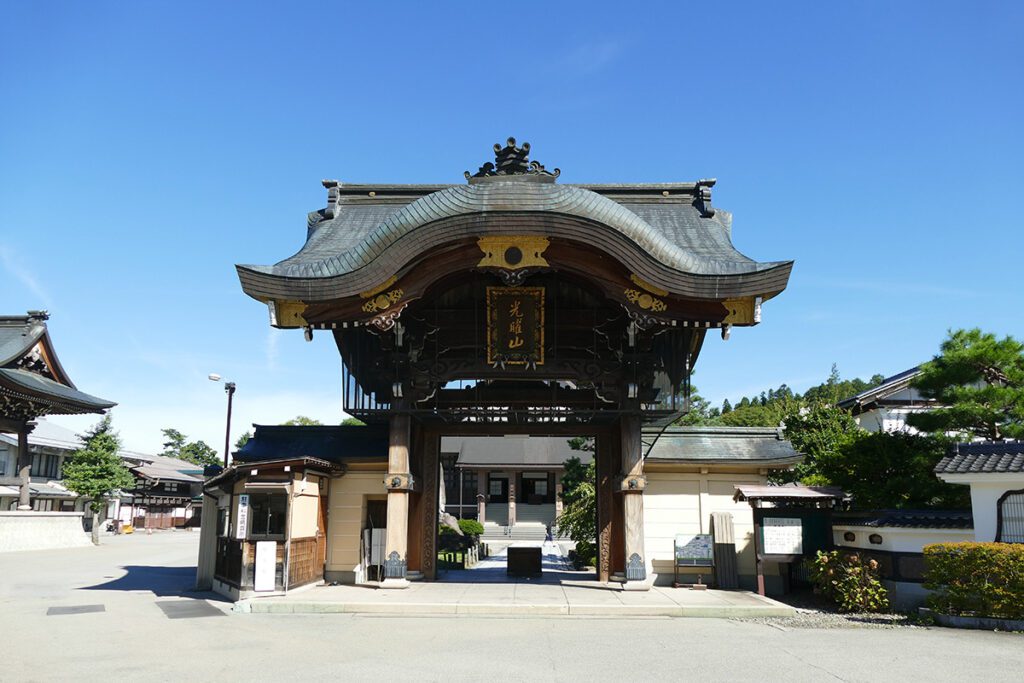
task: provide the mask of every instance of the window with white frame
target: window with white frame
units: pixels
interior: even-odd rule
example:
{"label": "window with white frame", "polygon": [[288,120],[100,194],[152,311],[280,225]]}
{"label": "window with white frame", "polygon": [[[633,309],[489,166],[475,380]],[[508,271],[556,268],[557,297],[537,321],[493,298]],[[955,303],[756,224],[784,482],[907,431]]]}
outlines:
{"label": "window with white frame", "polygon": [[1010,543],[1024,543],[1024,490],[1006,492],[1000,499],[998,505],[998,535],[996,541]]}

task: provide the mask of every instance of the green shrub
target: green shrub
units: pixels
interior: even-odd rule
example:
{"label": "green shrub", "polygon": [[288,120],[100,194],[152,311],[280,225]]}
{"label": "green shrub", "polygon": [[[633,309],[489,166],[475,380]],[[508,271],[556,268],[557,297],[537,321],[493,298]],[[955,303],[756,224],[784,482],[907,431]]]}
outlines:
{"label": "green shrub", "polygon": [[807,561],[808,570],[815,592],[831,600],[844,612],[880,612],[889,609],[889,602],[887,592],[878,577],[878,563],[872,559],[865,561],[857,552],[818,551],[816,557]]}
{"label": "green shrub", "polygon": [[441,524],[438,528],[439,535],[456,535],[455,529],[445,524]]}
{"label": "green shrub", "polygon": [[471,536],[480,536],[484,531],[483,525],[478,521],[470,519],[460,519],[458,523],[461,530],[464,534]]}
{"label": "green shrub", "polygon": [[925,588],[935,591],[929,598],[930,605],[939,612],[950,615],[1024,619],[1024,544],[962,542],[927,545],[923,550],[926,567]]}

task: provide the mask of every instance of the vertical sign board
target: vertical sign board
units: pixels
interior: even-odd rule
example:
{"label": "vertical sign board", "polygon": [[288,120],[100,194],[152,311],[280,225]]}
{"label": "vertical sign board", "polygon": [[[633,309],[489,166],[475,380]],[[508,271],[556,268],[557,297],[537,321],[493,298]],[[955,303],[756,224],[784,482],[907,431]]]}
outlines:
{"label": "vertical sign board", "polygon": [[762,522],[762,530],[763,544],[762,551],[764,555],[803,555],[803,530],[801,518],[765,517]]}
{"label": "vertical sign board", "polygon": [[275,590],[276,559],[277,551],[277,541],[257,541],[256,546],[254,586],[254,592],[265,592]]}
{"label": "vertical sign board", "polygon": [[523,365],[544,365],[544,287],[487,287],[487,293],[487,362],[492,365],[498,364]]}
{"label": "vertical sign board", "polygon": [[247,534],[249,510],[249,494],[240,494],[238,497],[238,509],[235,538],[239,540],[244,540]]}

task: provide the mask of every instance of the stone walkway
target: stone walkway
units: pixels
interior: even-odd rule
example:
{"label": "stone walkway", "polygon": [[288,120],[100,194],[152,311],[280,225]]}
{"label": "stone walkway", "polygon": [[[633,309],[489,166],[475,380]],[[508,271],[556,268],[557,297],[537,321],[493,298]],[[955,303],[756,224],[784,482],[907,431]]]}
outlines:
{"label": "stone walkway", "polygon": [[262,613],[363,613],[405,615],[422,614],[528,616],[594,616],[617,617],[648,616],[731,618],[793,616],[796,612],[789,606],[747,591],[696,590],[656,586],[649,591],[623,591],[618,583],[601,584],[595,580],[593,571],[574,571],[566,563],[556,544],[548,542],[543,545],[543,576],[534,579],[506,577],[504,552],[488,558],[472,569],[447,571],[435,582],[413,582],[408,589],[386,590],[368,586],[316,586],[297,590],[284,597],[255,598],[237,603],[236,611]]}

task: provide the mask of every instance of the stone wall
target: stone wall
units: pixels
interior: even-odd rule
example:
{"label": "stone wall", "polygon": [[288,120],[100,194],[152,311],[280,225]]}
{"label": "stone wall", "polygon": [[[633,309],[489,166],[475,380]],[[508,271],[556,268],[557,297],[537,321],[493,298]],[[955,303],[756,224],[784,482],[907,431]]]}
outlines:
{"label": "stone wall", "polygon": [[83,512],[2,511],[0,514],[0,552],[78,547],[91,546],[91,540],[82,527]]}

